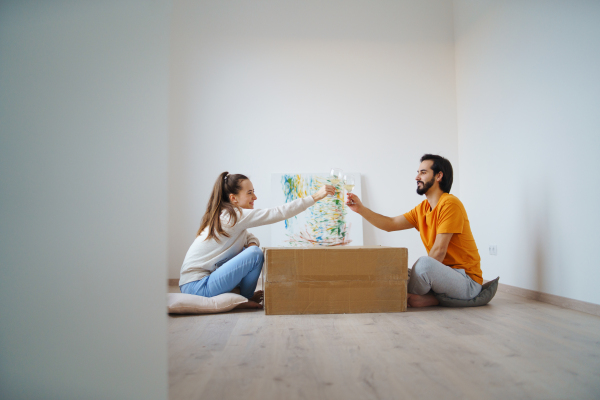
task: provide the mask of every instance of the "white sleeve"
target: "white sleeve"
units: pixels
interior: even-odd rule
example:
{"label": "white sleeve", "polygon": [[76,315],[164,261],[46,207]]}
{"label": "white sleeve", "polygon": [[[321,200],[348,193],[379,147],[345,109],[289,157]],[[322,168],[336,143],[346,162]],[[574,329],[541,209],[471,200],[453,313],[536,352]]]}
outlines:
{"label": "white sleeve", "polygon": [[257,237],[252,234],[253,233],[247,232],[245,246],[247,246],[251,243],[255,243],[256,245],[260,247],[260,243]]}
{"label": "white sleeve", "polygon": [[236,225],[240,225],[241,228],[245,229],[274,223],[288,219],[302,212],[315,203],[315,202],[311,195],[274,208],[266,209],[254,209],[250,210],[246,209],[242,209],[242,214],[240,219]]}

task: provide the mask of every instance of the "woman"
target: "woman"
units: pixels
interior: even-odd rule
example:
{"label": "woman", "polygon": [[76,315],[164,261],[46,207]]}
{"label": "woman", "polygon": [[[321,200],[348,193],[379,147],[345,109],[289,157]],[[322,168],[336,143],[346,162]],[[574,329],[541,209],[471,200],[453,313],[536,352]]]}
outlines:
{"label": "woman", "polygon": [[329,194],[333,195],[336,191],[333,186],[325,185],[314,194],[271,209],[254,209],[254,202],[257,198],[251,181],[245,175],[222,172],[216,182],[195,240],[186,254],[181,270],[179,286],[182,293],[211,297],[229,292],[239,285],[241,295],[250,300],[241,307],[248,308],[262,308],[262,291],[255,291],[263,263],[263,254],[259,247],[259,240],[246,230],[250,228],[275,223],[295,216]]}

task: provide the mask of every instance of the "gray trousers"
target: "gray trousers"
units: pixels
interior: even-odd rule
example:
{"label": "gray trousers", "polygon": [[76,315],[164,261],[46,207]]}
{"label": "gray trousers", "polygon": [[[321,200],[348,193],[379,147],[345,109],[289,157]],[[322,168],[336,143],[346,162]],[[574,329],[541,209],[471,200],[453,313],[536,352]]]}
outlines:
{"label": "gray trousers", "polygon": [[465,300],[474,298],[480,293],[482,286],[478,283],[474,281],[465,273],[464,269],[453,269],[430,257],[426,256],[418,259],[409,272],[408,293],[422,295],[426,294],[431,290],[435,293],[445,294],[446,296],[457,299]]}

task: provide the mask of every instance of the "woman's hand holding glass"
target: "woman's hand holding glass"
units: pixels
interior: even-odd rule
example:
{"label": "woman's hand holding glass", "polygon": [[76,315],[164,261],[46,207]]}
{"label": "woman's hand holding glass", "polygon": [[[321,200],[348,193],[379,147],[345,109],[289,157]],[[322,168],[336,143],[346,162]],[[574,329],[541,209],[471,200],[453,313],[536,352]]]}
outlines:
{"label": "woman's hand holding glass", "polygon": [[336,188],[331,185],[324,185],[315,193],[312,196],[315,201],[315,202],[320,200],[324,198],[329,195],[333,196],[335,193],[335,189]]}

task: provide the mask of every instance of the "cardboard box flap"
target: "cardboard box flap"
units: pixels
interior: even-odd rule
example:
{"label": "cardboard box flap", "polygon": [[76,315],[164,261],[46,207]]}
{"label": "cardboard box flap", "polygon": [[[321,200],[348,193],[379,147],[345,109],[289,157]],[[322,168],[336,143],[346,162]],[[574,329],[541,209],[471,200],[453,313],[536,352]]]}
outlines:
{"label": "cardboard box flap", "polygon": [[395,281],[408,279],[407,256],[408,252],[406,248],[400,248],[376,246],[359,246],[355,247],[314,247],[292,248],[265,248],[265,282],[313,282],[336,281]]}

